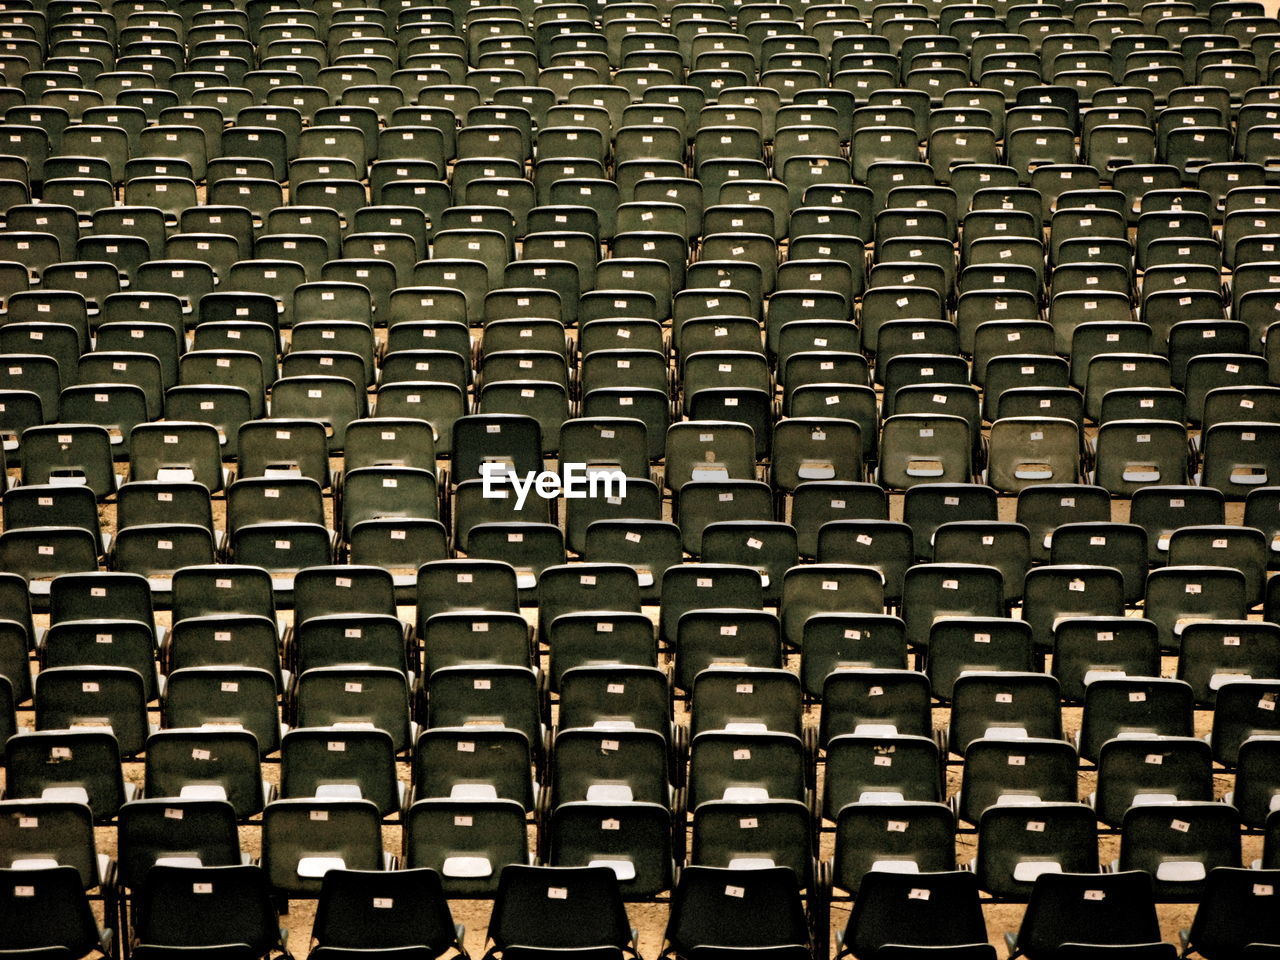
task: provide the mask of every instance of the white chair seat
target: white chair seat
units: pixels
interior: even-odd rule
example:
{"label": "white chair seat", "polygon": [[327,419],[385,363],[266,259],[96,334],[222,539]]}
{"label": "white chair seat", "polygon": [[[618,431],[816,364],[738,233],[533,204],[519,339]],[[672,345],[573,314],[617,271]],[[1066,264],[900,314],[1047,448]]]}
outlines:
{"label": "white chair seat", "polygon": [[299,860],[296,870],[298,876],[306,878],[319,878],[329,871],[336,869],[345,869],[345,861],[339,857],[304,857]]}
{"label": "white chair seat", "polygon": [[1022,861],[1016,865],[1013,874],[1014,879],[1020,882],[1033,882],[1043,874],[1062,872],[1061,864],[1055,861]]}
{"label": "white chair seat", "polygon": [[586,799],[591,802],[614,803],[627,803],[633,801],[633,793],[631,787],[625,784],[592,784],[587,790]]}
{"label": "white chair seat", "polygon": [[612,870],[620,882],[624,882],[634,879],[636,875],[635,866],[632,861],[623,859],[601,859],[599,860],[591,860],[588,865],[594,867],[605,867]]}
{"label": "white chair seat", "polygon": [[493,872],[492,864],[487,858],[474,856],[455,856],[446,858],[443,864],[442,871],[445,876],[455,878],[479,878],[491,876]]}
{"label": "white chair seat", "polygon": [[1204,864],[1198,861],[1164,861],[1157,866],[1156,875],[1157,879],[1168,882],[1196,882],[1204,880],[1206,876]]}

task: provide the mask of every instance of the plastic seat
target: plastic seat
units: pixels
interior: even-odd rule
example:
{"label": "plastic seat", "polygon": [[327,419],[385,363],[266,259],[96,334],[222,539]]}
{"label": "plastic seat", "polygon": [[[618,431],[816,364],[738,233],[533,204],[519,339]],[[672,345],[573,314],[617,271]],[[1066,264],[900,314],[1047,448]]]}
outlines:
{"label": "plastic seat", "polygon": [[[696,957],[700,947],[800,948],[802,955],[808,955],[810,937],[808,923],[801,903],[798,877],[788,868],[745,870],[692,865],[685,869],[673,895],[672,909],[665,936],[664,957]],[[732,917],[731,923],[722,924],[718,921]],[[733,910],[727,917],[724,910]]]}
{"label": "plastic seat", "polygon": [[222,731],[197,729],[164,730],[152,735],[147,744],[145,777],[147,793],[160,797],[180,797],[193,802],[214,800],[229,802],[236,818],[245,819],[261,810],[268,792],[259,772],[257,739],[246,730]]}
{"label": "plastic seat", "polygon": [[150,869],[138,895],[134,930],[140,945],[177,948],[222,947],[227,944],[245,944],[259,954],[282,946],[278,918],[272,905],[267,877],[264,868],[248,865],[187,867],[160,864]]}
{"label": "plastic seat", "polygon": [[1132,870],[1113,874],[1043,874],[1036,880],[1027,909],[1016,936],[1007,936],[1012,956],[1024,956],[1031,960],[1053,960],[1067,955],[1062,945],[1069,943],[1092,943],[1102,947],[1147,944],[1160,941],[1151,876],[1141,871]]}
{"label": "plastic seat", "polygon": [[[6,745],[7,796],[17,799],[34,798],[70,800],[87,804],[92,811],[95,822],[104,823],[113,819],[122,804],[133,798],[133,785],[123,781],[120,763],[120,751],[113,735],[104,731],[49,730],[33,732],[20,738],[14,736]],[[70,762],[64,757],[67,750],[71,751]],[[82,889],[77,872],[77,886]]]}
{"label": "plastic seat", "polygon": [[1236,810],[1222,803],[1189,801],[1136,806],[1126,812],[1122,826],[1119,868],[1123,871],[1137,869],[1149,871],[1154,879],[1156,899],[1172,901],[1199,899],[1209,872],[1217,866],[1235,867],[1240,861],[1240,837]]}
{"label": "plastic seat", "polygon": [[613,947],[634,958],[630,934],[616,876],[609,867],[533,867],[509,865],[503,868],[487,938],[492,950],[501,950],[510,944],[561,950],[586,947]]}
{"label": "plastic seat", "polygon": [[1039,804],[1034,807],[992,807],[983,812],[979,822],[978,848],[974,868],[980,887],[992,895],[1003,899],[1022,900],[1031,896],[1036,879],[1043,873],[1095,873],[1098,869],[1096,832],[1093,812],[1082,803]]}
{"label": "plastic seat", "polygon": [[[554,807],[549,828],[549,858],[552,865],[567,867],[584,866],[609,868],[617,877],[624,898],[646,898],[670,888],[672,882],[670,813],[660,804],[569,802]],[[600,828],[606,821],[610,825],[608,831]]]}
{"label": "plastic seat", "polygon": [[371,801],[360,799],[294,799],[273,801],[265,808],[263,818],[262,863],[271,887],[278,895],[309,899],[320,894],[324,874],[333,869],[385,870],[377,808]]}
{"label": "plastic seat", "polygon": [[99,927],[83,889],[80,875],[74,867],[65,865],[38,869],[12,869],[3,871],[0,887],[0,901],[5,933],[0,938],[0,946],[18,956],[44,956],[83,957],[95,952],[103,956],[111,956],[115,935],[112,930]]}
{"label": "plastic seat", "polygon": [[979,904],[977,881],[974,875],[963,871],[900,874],[891,872],[871,871],[864,875],[837,956],[877,956],[885,945],[944,947],[986,942],[986,924]]}
{"label": "plastic seat", "polygon": [[971,742],[965,750],[964,774],[957,802],[958,818],[976,824],[983,811],[993,805],[1044,802],[1074,802],[1076,796],[1075,771],[1078,761],[1075,750],[1063,741],[1044,739],[999,740],[983,738]]}

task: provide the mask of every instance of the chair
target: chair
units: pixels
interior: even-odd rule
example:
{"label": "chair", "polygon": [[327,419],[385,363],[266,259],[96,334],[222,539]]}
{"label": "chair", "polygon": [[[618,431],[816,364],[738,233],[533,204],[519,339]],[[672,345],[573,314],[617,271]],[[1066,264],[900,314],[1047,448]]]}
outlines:
{"label": "chair", "polygon": [[246,819],[261,811],[270,791],[262,779],[259,766],[259,752],[256,736],[245,730],[188,728],[160,730],[148,739],[144,777],[146,792],[150,798],[175,797],[193,800],[217,800],[230,803],[237,819]]}
{"label": "chair", "polygon": [[321,727],[352,724],[384,730],[391,735],[396,753],[405,750],[412,743],[407,679],[398,662],[395,667],[351,665],[310,667],[298,678],[293,693],[293,706],[296,723],[303,727]]}
{"label": "chair", "polygon": [[1084,709],[1077,742],[1082,758],[1097,762],[1102,747],[1115,738],[1175,737],[1186,738],[1193,736],[1193,693],[1189,685],[1180,680],[1160,677],[1157,669],[1146,673],[1127,676],[1103,671],[1087,683],[1084,690]]}
{"label": "chair", "polygon": [[833,737],[843,734],[929,737],[933,734],[927,678],[919,672],[902,669],[862,668],[841,668],[826,675],[820,690],[823,707],[818,743],[826,746]]}
{"label": "chair", "polygon": [[134,936],[139,945],[182,948],[219,947],[228,944],[245,944],[259,957],[273,950],[284,951],[284,938],[271,897],[265,870],[259,866],[245,865],[188,867],[158,864],[149,870],[136,898],[134,916]]}
{"label": "chair", "polygon": [[987,931],[978,897],[977,879],[974,874],[962,871],[948,871],[924,873],[897,873],[872,870],[864,875],[836,957],[879,957],[881,948],[887,945],[945,947],[987,942]]}
{"label": "chair", "polygon": [[991,807],[983,812],[978,825],[978,846],[974,869],[980,888],[1000,899],[1021,900],[1030,897],[1036,878],[1045,873],[1096,873],[1098,868],[1095,814],[1085,804],[1055,803],[1018,807]]}
{"label": "chair", "polygon": [[857,895],[863,878],[871,871],[910,873],[933,873],[955,870],[955,816],[945,804],[925,802],[896,802],[883,804],[854,803],[845,805],[836,816],[835,852],[831,865],[832,887]]}
{"label": "chair", "polygon": [[810,925],[801,902],[798,878],[790,868],[736,869],[694,865],[686,867],[672,896],[672,906],[664,938],[662,957],[692,960],[702,955],[697,948],[799,948],[797,956],[810,956]]}
{"label": "chair", "polygon": [[1087,565],[1102,565],[1118,569],[1123,575],[1125,602],[1135,604],[1143,596],[1148,559],[1147,535],[1145,529],[1135,524],[1124,524],[1105,522],[1062,524],[1053,531],[1050,549],[1050,565],[1082,564]]}
{"label": "chair", "polygon": [[383,951],[420,945],[427,947],[429,957],[436,957],[453,948],[465,957],[458,928],[454,925],[439,874],[427,867],[390,871],[331,870],[323,877],[311,936],[318,947],[372,951]]}
{"label": "chair", "polygon": [[[1063,740],[1058,704],[1060,696],[1056,680],[1042,673],[1031,672],[971,670],[962,672],[954,681],[948,743],[952,752],[962,754],[973,741],[982,738],[1004,739],[1014,741],[1027,738]],[[1030,649],[1024,640],[1024,649]]]}
{"label": "chair", "polygon": [[1202,563],[1239,569],[1245,578],[1245,603],[1250,608],[1262,602],[1265,585],[1268,547],[1261,530],[1246,527],[1222,525],[1180,527],[1169,536],[1169,564],[1176,566]]}
{"label": "chair", "polygon": [[1026,526],[1031,534],[1032,560],[1047,560],[1050,553],[1051,533],[1060,524],[1070,522],[1097,521],[1105,522],[1110,520],[1110,495],[1102,488],[1080,484],[1030,485],[1018,495],[1016,521]]}
{"label": "chair", "polygon": [[516,945],[559,951],[593,947],[611,947],[632,958],[637,956],[631,944],[631,935],[616,876],[612,870],[604,866],[572,867],[539,867],[509,865],[503,868],[489,926],[487,959],[502,954],[508,946]]}
{"label": "chair", "polygon": [[1030,960],[1065,960],[1069,955],[1062,945],[1069,943],[1107,946],[1149,944],[1160,941],[1160,929],[1155,907],[1152,879],[1149,874],[1135,870],[1119,873],[1043,874],[1036,879],[1027,909],[1016,935],[1006,935],[1011,957],[1025,956]]}
{"label": "chair", "polygon": [[[80,874],[74,866],[63,865],[34,869],[0,869],[0,950],[14,956],[29,957],[60,956],[75,959],[96,952],[105,957],[113,956],[115,932],[98,926],[85,893]],[[61,948],[47,953],[48,948]]]}
{"label": "chair", "polygon": [[133,797],[134,787],[123,780],[119,748],[112,734],[104,731],[85,729],[38,731],[10,738],[5,747],[6,796],[17,799],[69,800],[89,805],[96,822],[105,823],[114,818],[121,805]]}
{"label": "chair", "polygon": [[792,732],[721,730],[700,732],[691,742],[688,796],[691,809],[706,800],[737,800],[791,799],[803,802],[807,800],[807,780],[808,758],[801,738]]}
{"label": "chair", "polygon": [[1225,524],[1225,501],[1220,491],[1202,487],[1180,486],[1151,486],[1136,491],[1131,501],[1130,522],[1145,527],[1148,537],[1148,556],[1153,563],[1167,558],[1168,542],[1173,531],[1185,526]]}
{"label": "chair", "polygon": [[1241,847],[1238,812],[1225,804],[1212,801],[1188,801],[1134,806],[1125,813],[1121,829],[1121,842],[1118,870],[1144,870],[1153,876],[1156,899],[1162,901],[1193,901],[1200,898],[1209,872],[1215,867],[1240,865]]}
{"label": "chair", "polygon": [[1280,635],[1273,630],[1274,623],[1215,618],[1186,624],[1182,632],[1178,676],[1191,684],[1197,703],[1212,704],[1215,700],[1219,689],[1228,682],[1275,673],[1274,660]]}
{"label": "chair", "polygon": [[262,834],[262,863],[273,892],[284,897],[313,898],[320,892],[324,874],[333,869],[381,871],[387,869],[382,847],[379,812],[372,802],[362,799],[284,799],[269,803],[264,810]]}
{"label": "chair", "polygon": [[721,867],[735,869],[752,868],[791,867],[804,889],[810,889],[816,877],[811,813],[803,804],[792,801],[770,801],[746,805],[732,801],[707,801],[694,810],[693,843],[690,858],[691,865]]}
{"label": "chair", "polygon": [[1276,882],[1280,877],[1274,870],[1257,871],[1231,867],[1216,867],[1210,871],[1190,929],[1182,934],[1184,955],[1195,954],[1210,960],[1224,960],[1228,957],[1247,955],[1246,947],[1250,944],[1280,943],[1280,931],[1275,923],[1277,915],[1272,898],[1276,896]]}
{"label": "chair", "polygon": [[971,742],[965,749],[963,778],[956,802],[958,819],[977,824],[984,810],[994,805],[1034,802],[1074,802],[1077,794],[1076,773],[1078,758],[1074,749],[1061,740],[1039,739],[1002,740],[983,738]]}
{"label": "chair", "polygon": [[3,835],[3,864],[6,869],[32,869],[65,865],[74,867],[79,873],[85,892],[99,887],[108,903],[116,883],[114,858],[97,853],[90,811],[85,805],[74,801],[34,800],[3,801],[0,808],[5,814],[0,830]]}
{"label": "chair", "polygon": [[1229,499],[1243,499],[1253,490],[1271,483],[1268,478],[1278,475],[1280,467],[1271,455],[1269,444],[1273,441],[1275,432],[1273,424],[1236,422],[1215,424],[1208,429],[1202,439],[1203,462],[1201,484],[1219,489]]}
{"label": "chair", "polygon": [[[89,665],[46,667],[37,675],[35,689],[36,728],[42,730],[68,729],[100,724],[115,737],[122,755],[134,756],[143,749],[149,730],[145,706],[147,698],[142,675],[129,667]],[[91,654],[82,654],[83,659],[94,659]]]}
{"label": "chair", "polygon": [[998,569],[977,564],[963,563],[956,564],[924,563],[909,568],[904,579],[901,604],[908,646],[918,649],[928,649],[935,624],[945,617],[976,617],[999,618],[1005,614],[1002,578]]}
{"label": "chair", "polygon": [[1080,434],[1078,425],[1065,420],[1049,418],[1022,418],[1004,417],[993,422],[988,457],[988,481],[1000,492],[1018,494],[1030,484],[1043,483],[1074,483],[1080,476]]}
{"label": "chair", "polygon": [[671,814],[665,805],[629,802],[620,803],[577,801],[557,804],[551,812],[547,842],[550,865],[566,867],[606,867],[616,875],[622,896],[627,899],[648,899],[670,888],[673,876]]}
{"label": "chair", "polygon": [[1145,613],[1158,627],[1162,650],[1177,650],[1185,632],[1199,622],[1239,620],[1247,619],[1248,603],[1245,596],[1245,576],[1235,568],[1192,565],[1159,567],[1148,574],[1144,606]]}
{"label": "chair", "polygon": [[1157,484],[1162,485],[1187,483],[1189,471],[1185,428],[1179,423],[1160,420],[1113,420],[1101,425],[1096,442],[1094,482],[1116,496],[1132,496],[1143,487]]}
{"label": "chair", "polygon": [[[940,773],[941,755],[937,744],[930,737],[904,734],[890,735],[874,732],[865,734],[843,734],[830,738],[825,745],[827,770],[822,807],[828,820],[850,803],[922,802],[935,803],[942,800]],[[891,762],[884,763],[887,755]]]}
{"label": "chair", "polygon": [[1139,733],[1126,738],[1120,736],[1102,744],[1097,753],[1098,784],[1093,803],[1099,819],[1110,825],[1118,825],[1134,806],[1179,801],[1207,801],[1212,798],[1211,753],[1206,744],[1194,737],[1174,736],[1143,736]]}
{"label": "chair", "polygon": [[212,724],[235,725],[252,733],[263,756],[278,749],[280,740],[280,722],[276,703],[277,690],[275,677],[266,669],[249,667],[191,667],[173,671],[168,678],[163,703],[164,727],[199,727]]}
{"label": "chair", "polygon": [[1023,619],[1031,623],[1035,647],[1043,653],[1052,647],[1054,625],[1066,617],[1081,616],[1122,616],[1124,612],[1123,574],[1113,567],[1081,565],[1050,565],[1029,569],[1024,585]]}
{"label": "chair", "polygon": [[1243,744],[1256,737],[1269,737],[1280,733],[1274,718],[1274,702],[1277,697],[1277,684],[1270,680],[1227,680],[1219,688],[1214,710],[1214,722],[1210,738],[1215,761],[1229,767],[1236,766],[1238,754]]}
{"label": "chair", "polygon": [[224,866],[240,864],[241,856],[235,809],[225,800],[158,797],[131,801],[122,806],[119,819],[119,882],[124,889],[136,892],[141,889],[148,871],[163,859],[173,865],[200,866]]}

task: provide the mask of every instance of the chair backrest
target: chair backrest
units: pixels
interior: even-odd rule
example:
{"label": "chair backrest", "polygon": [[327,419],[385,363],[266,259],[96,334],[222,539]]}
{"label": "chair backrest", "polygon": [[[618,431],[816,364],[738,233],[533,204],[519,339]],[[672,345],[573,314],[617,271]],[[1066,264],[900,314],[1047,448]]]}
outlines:
{"label": "chair backrest", "polygon": [[615,872],[607,867],[535,867],[509,864],[503,869],[488,933],[489,940],[499,948],[514,944],[558,949],[607,946],[626,949],[630,942],[630,931]]}
{"label": "chair backrest", "polygon": [[22,870],[16,869],[0,870],[0,947],[29,956],[28,951],[36,951],[35,956],[47,956],[39,950],[51,947],[65,948],[65,957],[82,957],[99,946],[100,936],[79,873],[74,866],[63,865],[50,868]]}
{"label": "chair backrest", "polygon": [[271,903],[266,875],[263,868],[249,864],[217,867],[188,867],[156,865],[148,872],[137,899],[136,932],[140,943],[168,947],[209,947],[222,944],[248,944],[259,956],[278,942],[279,936],[276,913]]}
{"label": "chair backrest", "polygon": [[922,946],[952,946],[986,942],[987,932],[978,898],[976,875],[960,871],[906,875],[872,870],[864,876],[846,929],[845,940],[848,949],[857,956],[872,956],[876,950],[887,944]]}
{"label": "chair backrest", "polygon": [[702,866],[687,866],[674,893],[666,938],[672,950],[682,956],[691,956],[695,948],[773,948],[809,946],[808,926],[800,900],[798,881],[793,870],[787,867],[747,870]]}
{"label": "chair backrest", "polygon": [[427,868],[394,871],[331,870],[324,874],[312,937],[322,946],[386,950],[424,944],[430,947],[432,957],[457,944],[457,936],[438,872]]}

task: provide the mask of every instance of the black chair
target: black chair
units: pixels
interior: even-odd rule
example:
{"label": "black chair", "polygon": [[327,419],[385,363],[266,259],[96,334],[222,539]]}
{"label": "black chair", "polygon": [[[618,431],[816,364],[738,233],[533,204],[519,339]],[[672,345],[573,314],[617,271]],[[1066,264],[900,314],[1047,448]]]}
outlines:
{"label": "black chair", "polygon": [[607,867],[536,867],[509,864],[502,872],[487,935],[489,945],[485,959],[504,956],[508,946],[515,945],[558,950],[578,948],[608,947],[623,951],[626,956],[640,960],[631,941],[631,933],[615,872]]}
{"label": "black chair", "polygon": [[876,951],[887,945],[914,947],[960,947],[987,942],[987,929],[980,904],[976,875],[967,871],[909,874],[873,871],[863,877],[836,957],[864,958],[879,956]]}
{"label": "black chair", "polygon": [[702,951],[739,950],[755,954],[755,950],[779,951],[786,956],[812,957],[810,927],[802,905],[798,880],[793,870],[787,867],[747,870],[699,866],[685,867],[673,895],[662,957],[694,960],[705,955]]}
{"label": "black chair", "polygon": [[1083,935],[1094,941],[1087,946],[1147,945],[1160,941],[1160,929],[1155,907],[1153,882],[1150,874],[1141,870],[1104,874],[1042,874],[1036,881],[1017,936],[1006,934],[1011,958],[1024,956],[1031,960],[1064,960],[1063,944],[1078,943]]}
{"label": "black chair", "polygon": [[438,872],[427,868],[389,871],[331,870],[323,876],[312,936],[318,947],[370,950],[401,949],[425,945],[429,951],[425,956],[435,958],[454,948],[463,958],[467,955],[451,915]]}

